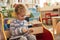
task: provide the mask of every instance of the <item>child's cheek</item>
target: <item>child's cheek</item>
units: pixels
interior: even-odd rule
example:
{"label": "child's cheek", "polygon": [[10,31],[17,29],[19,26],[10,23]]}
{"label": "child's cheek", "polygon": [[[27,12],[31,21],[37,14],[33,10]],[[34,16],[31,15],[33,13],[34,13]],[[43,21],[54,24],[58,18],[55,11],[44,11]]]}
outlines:
{"label": "child's cheek", "polygon": [[24,20],[24,17],[18,17],[22,20]]}
{"label": "child's cheek", "polygon": [[22,19],[24,20],[24,16]]}

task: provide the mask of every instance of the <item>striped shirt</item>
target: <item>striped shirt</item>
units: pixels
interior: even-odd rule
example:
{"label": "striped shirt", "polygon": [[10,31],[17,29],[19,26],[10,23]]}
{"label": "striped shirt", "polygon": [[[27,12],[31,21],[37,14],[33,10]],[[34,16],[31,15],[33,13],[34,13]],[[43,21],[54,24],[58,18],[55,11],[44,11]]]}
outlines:
{"label": "striped shirt", "polygon": [[28,29],[28,25],[26,24],[29,23],[25,20],[21,21],[17,19],[15,19],[11,21],[10,26],[10,30],[12,35],[16,35],[21,34],[23,33],[22,28],[24,28]]}

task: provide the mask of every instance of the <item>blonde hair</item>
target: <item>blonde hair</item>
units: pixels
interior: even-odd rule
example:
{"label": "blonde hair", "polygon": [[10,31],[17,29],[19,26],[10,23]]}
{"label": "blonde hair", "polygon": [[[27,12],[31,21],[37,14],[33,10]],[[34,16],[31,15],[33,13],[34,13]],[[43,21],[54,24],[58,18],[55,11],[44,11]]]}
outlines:
{"label": "blonde hair", "polygon": [[23,4],[17,4],[16,8],[15,6],[15,10],[16,14],[18,14],[18,10],[19,10],[21,14],[21,11],[25,13],[27,12],[27,7]]}

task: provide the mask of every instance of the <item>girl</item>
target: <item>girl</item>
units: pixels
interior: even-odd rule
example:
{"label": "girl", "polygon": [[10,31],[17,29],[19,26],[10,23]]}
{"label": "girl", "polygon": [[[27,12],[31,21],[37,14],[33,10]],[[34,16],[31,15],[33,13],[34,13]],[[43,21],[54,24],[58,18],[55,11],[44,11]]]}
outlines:
{"label": "girl", "polygon": [[[21,36],[20,39],[21,40],[36,40],[36,37],[33,35],[29,33],[29,31],[33,31],[33,29],[28,28],[28,25],[26,24],[28,24],[26,20],[25,21],[25,16],[27,11],[25,6],[22,4],[18,4],[15,8],[16,15],[16,19],[12,20],[10,26],[10,30],[12,33],[13,31],[12,36],[17,36],[17,35]],[[16,33],[13,32],[14,30],[15,32]],[[13,26],[12,27],[12,25],[13,25]]]}

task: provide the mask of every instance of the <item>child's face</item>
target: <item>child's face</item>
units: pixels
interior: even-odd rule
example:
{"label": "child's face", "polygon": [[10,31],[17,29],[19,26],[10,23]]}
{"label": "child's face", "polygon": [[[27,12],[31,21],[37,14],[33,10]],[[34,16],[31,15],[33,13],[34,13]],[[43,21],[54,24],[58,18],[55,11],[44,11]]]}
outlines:
{"label": "child's face", "polygon": [[25,14],[25,9],[23,8],[18,8],[17,15],[18,19],[22,20],[26,19],[24,18]]}
{"label": "child's face", "polygon": [[20,20],[24,20],[25,18],[25,14],[23,13],[19,14],[17,14],[18,19]]}
{"label": "child's face", "polygon": [[17,13],[21,14],[25,14],[25,9],[22,8],[21,10],[19,7]]}

